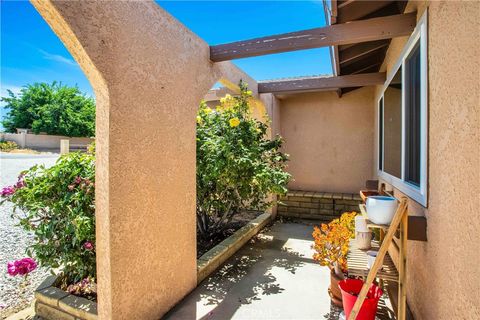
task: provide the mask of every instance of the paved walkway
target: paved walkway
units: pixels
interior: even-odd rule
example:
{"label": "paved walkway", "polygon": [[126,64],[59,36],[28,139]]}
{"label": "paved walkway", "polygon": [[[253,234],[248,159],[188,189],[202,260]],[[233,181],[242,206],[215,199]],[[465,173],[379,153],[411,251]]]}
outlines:
{"label": "paved walkway", "polygon": [[338,309],[331,307],[327,289],[329,285],[329,268],[318,265],[312,258],[312,234],[313,224],[286,223],[276,222],[271,229],[259,235],[257,239],[246,245],[241,249],[215,273],[204,281],[164,318],[169,319],[223,319],[338,319]]}

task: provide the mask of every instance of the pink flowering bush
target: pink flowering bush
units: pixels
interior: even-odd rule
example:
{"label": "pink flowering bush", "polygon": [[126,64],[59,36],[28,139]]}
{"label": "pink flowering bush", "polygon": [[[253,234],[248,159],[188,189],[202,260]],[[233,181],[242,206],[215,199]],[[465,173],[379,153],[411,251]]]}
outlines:
{"label": "pink flowering bush", "polygon": [[[41,266],[61,269],[65,277],[65,285],[77,283],[87,278],[94,279],[96,275],[95,234],[95,156],[93,151],[86,153],[70,153],[59,158],[54,166],[47,168],[43,166],[35,166],[21,174],[14,185],[3,187],[0,192],[0,203],[7,201],[14,205],[12,217],[18,221],[20,226],[34,234],[34,242],[27,250],[27,255],[35,258]],[[32,258],[24,258],[8,264],[8,273],[12,275],[26,275],[38,266]]]}
{"label": "pink flowering bush", "polygon": [[22,259],[8,262],[7,267],[7,271],[10,276],[18,276],[16,275],[26,276],[31,272],[37,268],[37,264],[34,259],[30,258],[24,258]]}
{"label": "pink flowering bush", "polygon": [[74,284],[71,284],[67,286],[66,291],[71,294],[75,295],[79,295],[83,296],[92,300],[96,300],[97,291],[97,287],[94,278],[88,277]]}
{"label": "pink flowering bush", "polygon": [[0,194],[3,198],[4,197],[12,195],[15,191],[15,187],[13,186],[9,186],[2,188],[2,192],[1,190]]}

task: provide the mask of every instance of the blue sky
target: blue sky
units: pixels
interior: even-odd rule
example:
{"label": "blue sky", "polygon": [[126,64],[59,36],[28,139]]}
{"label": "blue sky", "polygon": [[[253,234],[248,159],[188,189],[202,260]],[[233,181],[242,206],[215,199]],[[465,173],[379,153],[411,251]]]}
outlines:
{"label": "blue sky", "polygon": [[[0,76],[1,96],[5,96],[7,88],[17,93],[22,86],[30,83],[60,81],[69,85],[76,85],[87,94],[93,96],[91,86],[79,67],[60,41],[28,1],[1,1],[1,69]],[[227,1],[214,1],[210,2],[198,1],[157,1],[158,4],[210,44],[217,44],[274,34],[324,26],[325,22],[322,1],[264,1],[245,1],[241,2]],[[315,49],[235,60],[234,63],[258,80],[286,77],[332,73],[328,48]]]}

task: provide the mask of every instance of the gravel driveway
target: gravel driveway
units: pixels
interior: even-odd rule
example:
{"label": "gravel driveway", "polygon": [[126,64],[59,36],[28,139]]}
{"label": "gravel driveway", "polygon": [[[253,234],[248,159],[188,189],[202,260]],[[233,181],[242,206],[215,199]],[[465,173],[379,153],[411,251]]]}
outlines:
{"label": "gravel driveway", "polygon": [[[12,204],[6,203],[0,206],[0,319],[3,319],[9,315],[18,311],[28,306],[31,302],[33,298],[33,292],[35,288],[45,277],[49,270],[40,268],[36,270],[29,276],[30,284],[27,288],[24,295],[27,299],[19,299],[19,285],[24,278],[9,276],[6,271],[8,261],[15,260],[26,256],[25,251],[26,247],[32,242],[32,236],[19,227],[15,226],[15,221],[10,217],[12,210]],[[31,167],[36,164],[42,164],[49,166],[54,164],[59,155],[57,154],[12,154],[0,152],[0,188],[15,183],[20,172]]]}

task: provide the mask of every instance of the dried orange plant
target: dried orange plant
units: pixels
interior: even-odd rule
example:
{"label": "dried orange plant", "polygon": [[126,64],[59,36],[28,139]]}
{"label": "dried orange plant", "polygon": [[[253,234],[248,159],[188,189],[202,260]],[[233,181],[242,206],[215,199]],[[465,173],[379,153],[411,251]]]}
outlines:
{"label": "dried orange plant", "polygon": [[314,260],[318,261],[323,266],[328,266],[339,278],[343,279],[347,268],[347,257],[349,241],[353,233],[351,226],[356,214],[355,212],[343,214],[341,218],[334,220],[328,224],[323,224],[319,227],[314,227],[314,231],[312,235],[314,239],[314,244],[312,247],[316,252],[313,256]]}

